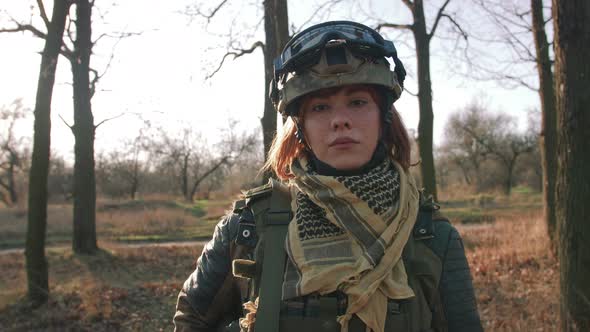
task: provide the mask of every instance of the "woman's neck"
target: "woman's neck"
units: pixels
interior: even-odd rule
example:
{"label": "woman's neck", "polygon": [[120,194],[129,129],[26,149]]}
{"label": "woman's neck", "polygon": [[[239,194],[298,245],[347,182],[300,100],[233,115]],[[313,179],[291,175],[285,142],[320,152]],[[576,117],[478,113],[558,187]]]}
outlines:
{"label": "woman's neck", "polygon": [[385,145],[381,142],[379,142],[373,154],[371,159],[364,165],[359,168],[351,170],[339,170],[318,159],[313,153],[310,153],[309,160],[313,168],[318,174],[328,176],[346,176],[359,175],[364,174],[384,161],[387,155],[386,149]]}

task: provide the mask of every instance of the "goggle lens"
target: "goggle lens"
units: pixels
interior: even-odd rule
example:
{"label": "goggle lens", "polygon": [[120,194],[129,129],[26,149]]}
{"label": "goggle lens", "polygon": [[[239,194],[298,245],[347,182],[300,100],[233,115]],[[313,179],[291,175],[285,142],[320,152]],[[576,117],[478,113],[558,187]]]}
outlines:
{"label": "goggle lens", "polygon": [[332,40],[345,40],[348,47],[352,52],[376,56],[396,56],[396,52],[392,42],[384,40],[377,32],[370,28],[361,24],[354,22],[346,22],[338,21],[336,22],[331,22],[305,30],[294,37],[286,46],[284,51],[275,61],[275,76],[292,71],[300,66],[311,63],[319,56],[323,47]]}

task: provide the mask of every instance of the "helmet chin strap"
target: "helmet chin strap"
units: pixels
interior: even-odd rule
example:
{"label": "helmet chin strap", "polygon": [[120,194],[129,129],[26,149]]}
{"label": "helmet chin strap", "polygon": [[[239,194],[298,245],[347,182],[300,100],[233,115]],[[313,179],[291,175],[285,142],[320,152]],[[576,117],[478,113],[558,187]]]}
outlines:
{"label": "helmet chin strap", "polygon": [[309,153],[310,153],[315,157],[311,148],[307,142],[305,138],[304,132],[299,122],[295,117],[291,117],[294,123],[295,123],[296,129],[295,136],[299,142],[299,143],[303,145],[305,150]]}

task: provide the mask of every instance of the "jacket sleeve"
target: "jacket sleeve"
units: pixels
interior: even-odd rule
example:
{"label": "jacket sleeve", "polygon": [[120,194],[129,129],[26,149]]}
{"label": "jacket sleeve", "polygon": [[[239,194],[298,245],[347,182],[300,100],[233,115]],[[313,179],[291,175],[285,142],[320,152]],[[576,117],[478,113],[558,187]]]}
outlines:
{"label": "jacket sleeve", "polygon": [[231,269],[231,244],[237,235],[237,215],[233,214],[223,218],[217,225],[212,238],[203,249],[195,270],[185,282],[178,296],[175,314],[173,320],[175,327],[175,331],[214,331],[221,321],[236,315],[240,307],[240,296],[235,286]]}
{"label": "jacket sleeve", "polygon": [[443,227],[449,227],[447,247],[443,257],[443,269],[439,287],[442,302],[448,326],[448,331],[452,332],[461,331],[483,331],[479,315],[470,271],[464,249],[462,240],[457,230],[448,223],[441,223],[446,225]]}

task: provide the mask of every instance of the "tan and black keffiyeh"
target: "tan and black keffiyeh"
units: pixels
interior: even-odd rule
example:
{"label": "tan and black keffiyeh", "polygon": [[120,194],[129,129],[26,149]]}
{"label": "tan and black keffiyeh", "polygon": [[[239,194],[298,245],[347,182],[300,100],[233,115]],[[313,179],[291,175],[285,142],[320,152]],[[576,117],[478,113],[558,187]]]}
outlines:
{"label": "tan and black keffiyeh", "polygon": [[418,191],[412,177],[396,162],[387,160],[363,175],[343,176],[329,176],[319,175],[311,169],[305,159],[298,159],[290,166],[295,177],[291,180],[293,219],[289,225],[286,247],[289,258],[283,288],[283,299],[315,293],[324,294],[339,290],[348,295],[348,306],[345,315],[338,317],[343,331],[347,331],[350,318],[355,314],[374,332],[384,331],[387,298],[404,299],[414,295],[407,282],[407,277],[401,255],[415,222],[418,208]]}

